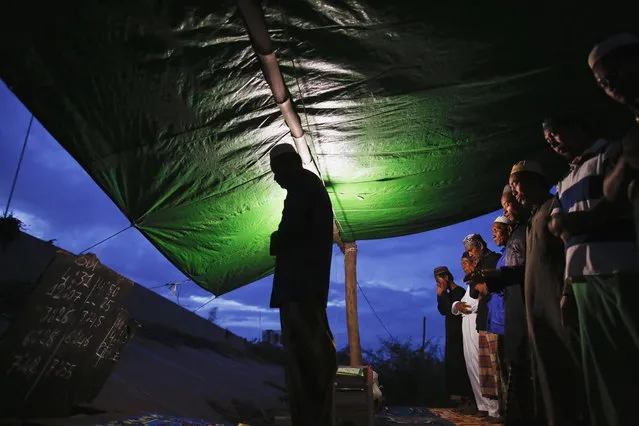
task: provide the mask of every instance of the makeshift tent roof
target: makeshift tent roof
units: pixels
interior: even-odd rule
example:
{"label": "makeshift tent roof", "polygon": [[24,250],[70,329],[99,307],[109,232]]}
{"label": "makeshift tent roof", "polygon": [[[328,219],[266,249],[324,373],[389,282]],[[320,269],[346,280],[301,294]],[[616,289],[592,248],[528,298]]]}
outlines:
{"label": "makeshift tent roof", "polygon": [[[539,118],[549,110],[567,105],[585,106],[596,117],[612,105],[595,87],[585,61],[591,44],[615,31],[635,29],[636,19],[629,2],[609,2],[585,9],[582,1],[547,2],[449,0],[445,1],[381,0],[355,1],[280,0],[262,3],[281,68],[301,116],[312,151],[329,190],[345,240],[383,238],[419,232],[465,220],[498,208],[498,198],[512,162],[535,156],[557,175],[561,172],[540,139]],[[233,1],[143,0],[126,2],[5,0],[0,7],[0,27],[3,31],[0,76],[49,131],[87,171],[133,223],[173,263],[203,287],[219,295],[271,273],[273,263],[267,249],[270,233],[276,228],[284,195],[269,175],[267,152],[276,143],[288,140],[288,131],[272,98]]]}

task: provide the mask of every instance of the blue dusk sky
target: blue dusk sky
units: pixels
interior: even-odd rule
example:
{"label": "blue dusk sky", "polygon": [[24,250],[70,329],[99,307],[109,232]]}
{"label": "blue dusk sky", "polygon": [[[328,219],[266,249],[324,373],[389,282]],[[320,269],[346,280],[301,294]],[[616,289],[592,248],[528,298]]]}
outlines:
{"label": "blue dusk sky", "polygon": [[[481,233],[495,251],[489,228],[499,211],[475,219],[437,230],[396,238],[358,242],[358,282],[376,314],[359,292],[359,317],[362,348],[374,348],[380,338],[389,338],[388,331],[395,339],[421,341],[423,316],[427,316],[427,337],[437,339],[443,344],[444,322],[436,307],[436,294],[432,271],[436,266],[448,265],[460,284],[462,276],[459,260],[464,236],[473,232]],[[36,116],[30,135],[10,211],[26,224],[25,232],[45,240],[55,239],[58,246],[77,253],[127,227],[129,222],[108,197],[78,164],[39,123]],[[265,278],[218,298],[203,306],[213,296],[191,281],[180,285],[180,291],[175,295],[163,284],[183,281],[187,278],[168,261],[135,229],[131,228],[93,249],[103,264],[187,309],[207,318],[210,309],[217,308],[218,324],[248,339],[258,338],[264,329],[279,329],[278,311],[268,308],[272,276]],[[0,81],[0,208],[5,208],[31,114],[4,84]],[[347,344],[344,298],[344,267],[342,254],[334,247],[328,315],[339,349]]]}

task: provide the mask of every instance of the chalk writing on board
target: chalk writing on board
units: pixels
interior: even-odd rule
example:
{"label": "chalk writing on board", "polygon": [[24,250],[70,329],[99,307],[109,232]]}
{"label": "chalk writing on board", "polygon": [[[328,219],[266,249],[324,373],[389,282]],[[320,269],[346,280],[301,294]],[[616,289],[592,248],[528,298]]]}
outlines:
{"label": "chalk writing on board", "polygon": [[114,300],[107,297],[104,297],[102,302],[99,307],[105,312],[110,310],[112,305],[114,302]]}
{"label": "chalk writing on board", "polygon": [[89,254],[78,256],[75,259],[74,263],[79,266],[83,267],[88,270],[94,271],[99,264],[99,260],[94,254],[90,253]]}
{"label": "chalk writing on board", "polygon": [[37,345],[47,348],[52,348],[57,338],[62,332],[60,329],[54,328],[46,328],[42,329],[31,329],[28,333],[24,338],[22,342],[22,347],[34,346],[32,345],[39,346]]}
{"label": "chalk writing on board", "polygon": [[49,324],[54,323],[67,324],[73,320],[73,314],[77,311],[70,307],[65,306],[55,307],[50,306],[46,306],[45,309],[44,315],[41,317],[39,322]]}
{"label": "chalk writing on board", "polygon": [[107,293],[108,296],[113,298],[117,297],[118,294],[120,290],[120,286],[119,285],[110,283]]}
{"label": "chalk writing on board", "polygon": [[126,316],[120,314],[105,337],[100,343],[96,352],[98,359],[96,365],[103,359],[115,361],[119,360],[121,348],[128,339],[129,330]]}
{"label": "chalk writing on board", "polygon": [[100,264],[95,255],[74,256],[60,251],[40,280],[38,285],[30,296],[22,312],[0,343],[0,411],[0,417],[15,415],[18,410],[23,414],[47,416],[52,415],[66,415],[73,405],[93,399],[108,376],[113,365],[118,359],[129,338],[129,327],[130,315],[120,307],[123,301],[128,295],[134,284]]}
{"label": "chalk writing on board", "polygon": [[77,364],[65,361],[58,358],[53,358],[51,362],[47,368],[45,375],[47,377],[56,377],[61,379],[68,380],[72,378],[72,377]]}
{"label": "chalk writing on board", "polygon": [[71,273],[71,267],[68,267],[62,275],[57,283],[50,288],[46,293],[47,296],[51,296],[52,300],[61,300],[71,301],[69,300],[77,301],[82,297],[85,292],[81,291],[85,288],[90,288],[94,273],[89,274],[87,271],[77,270],[73,273]]}
{"label": "chalk writing on board", "polygon": [[93,335],[80,329],[72,331],[65,336],[64,343],[67,344],[72,345],[82,349],[86,348],[91,342],[93,338]]}
{"label": "chalk writing on board", "polygon": [[101,326],[103,321],[106,317],[104,315],[100,315],[100,313],[85,309],[81,311],[79,321],[79,325],[89,325],[89,328],[97,328]]}
{"label": "chalk writing on board", "polygon": [[27,352],[28,353],[14,354],[13,362],[9,368],[6,372],[6,375],[10,373],[15,372],[22,374],[28,377],[34,375],[37,371],[37,369],[42,361],[42,356],[38,355],[33,355]]}

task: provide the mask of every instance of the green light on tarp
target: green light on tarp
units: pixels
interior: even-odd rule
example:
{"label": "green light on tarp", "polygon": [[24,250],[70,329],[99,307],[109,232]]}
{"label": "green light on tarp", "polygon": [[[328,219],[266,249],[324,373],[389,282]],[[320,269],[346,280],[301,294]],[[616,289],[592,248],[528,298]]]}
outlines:
{"label": "green light on tarp", "polygon": [[[602,20],[600,10],[549,33],[525,7],[510,1],[512,20],[501,20],[503,6],[483,4],[470,15],[457,12],[474,5],[470,0],[451,8],[446,2],[401,2],[392,9],[383,2],[336,2],[329,8],[315,7],[317,2],[301,0],[294,2],[270,2],[264,9],[280,64],[346,240],[385,238],[426,231],[496,210],[509,166],[524,158],[538,159],[556,177],[562,173],[542,140],[537,119],[560,102],[581,105],[603,121],[614,123],[616,114],[609,113],[582,55],[585,39],[571,36],[586,28],[592,40],[608,31],[601,23],[620,26],[618,19]],[[275,185],[268,169],[268,149],[291,139],[252,50],[250,40],[238,19],[236,2],[177,3],[169,10],[154,0],[147,2],[103,2],[43,3],[36,17],[27,2],[6,2],[6,13],[0,13],[11,60],[0,61],[1,77],[54,137],[64,146],[136,226],[167,258],[203,287],[219,295],[261,278],[272,270],[273,260],[268,254],[269,236],[279,223],[285,191]],[[626,5],[612,1],[626,13],[613,12],[630,26],[635,16]],[[556,24],[566,20],[566,13],[550,16]]]}

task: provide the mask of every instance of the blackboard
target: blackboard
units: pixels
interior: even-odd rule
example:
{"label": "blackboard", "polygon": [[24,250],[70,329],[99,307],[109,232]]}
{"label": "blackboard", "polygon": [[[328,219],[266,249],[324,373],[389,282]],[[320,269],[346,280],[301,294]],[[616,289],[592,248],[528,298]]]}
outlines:
{"label": "blackboard", "polygon": [[76,256],[59,250],[53,261],[42,275],[36,288],[29,297],[22,311],[0,342],[0,417],[43,417],[68,415],[76,404],[92,401],[97,395],[110,374],[132,332],[131,319],[127,311],[121,307],[133,287],[133,283],[101,264],[94,254]]}

